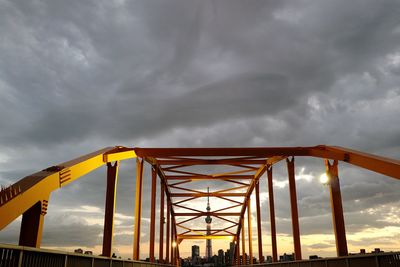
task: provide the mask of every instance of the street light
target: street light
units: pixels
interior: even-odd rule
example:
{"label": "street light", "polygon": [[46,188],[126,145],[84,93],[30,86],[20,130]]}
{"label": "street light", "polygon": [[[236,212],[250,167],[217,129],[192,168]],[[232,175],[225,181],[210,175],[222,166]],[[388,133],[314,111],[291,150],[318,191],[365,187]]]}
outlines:
{"label": "street light", "polygon": [[329,184],[329,180],[330,180],[328,175],[327,173],[323,173],[320,177],[320,179],[319,179],[322,184],[327,185]]}

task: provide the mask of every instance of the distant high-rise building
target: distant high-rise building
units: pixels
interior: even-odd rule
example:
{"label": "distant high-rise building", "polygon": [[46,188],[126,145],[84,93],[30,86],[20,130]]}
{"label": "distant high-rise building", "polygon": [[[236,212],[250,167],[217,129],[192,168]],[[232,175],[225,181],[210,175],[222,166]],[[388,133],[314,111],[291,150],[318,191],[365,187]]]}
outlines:
{"label": "distant high-rise building", "polygon": [[229,250],[229,262],[226,262],[227,265],[234,265],[235,252],[236,244],[235,242],[230,242],[229,247],[230,247]]}
{"label": "distant high-rise building", "polygon": [[200,250],[199,246],[195,245],[193,245],[192,248],[192,258],[197,257],[195,256],[200,256]]}
{"label": "distant high-rise building", "polygon": [[[209,188],[207,188],[208,197],[207,200],[207,216],[205,219],[207,226],[206,231],[207,229],[207,235],[211,235],[211,225],[212,219],[210,216],[210,209],[211,211],[209,200]],[[212,241],[211,239],[207,239],[206,242],[206,257],[208,261],[210,261],[212,256]]]}
{"label": "distant high-rise building", "polygon": [[192,248],[192,265],[194,266],[198,264],[200,260],[200,250],[199,246],[195,245],[193,245]]}
{"label": "distant high-rise building", "polygon": [[225,266],[225,257],[224,252],[221,248],[220,250],[219,248],[218,253],[217,266]]}

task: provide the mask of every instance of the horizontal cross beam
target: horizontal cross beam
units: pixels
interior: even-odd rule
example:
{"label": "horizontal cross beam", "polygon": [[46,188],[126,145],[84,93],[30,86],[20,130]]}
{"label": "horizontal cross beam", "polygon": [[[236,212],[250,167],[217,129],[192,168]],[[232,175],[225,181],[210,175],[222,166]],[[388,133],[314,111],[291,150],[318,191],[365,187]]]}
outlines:
{"label": "horizontal cross beam", "polygon": [[212,216],[240,216],[240,212],[196,212],[184,212],[178,213],[180,212],[175,212],[175,216]]}
{"label": "horizontal cross beam", "polygon": [[167,175],[164,177],[168,180],[215,180],[222,179],[220,180],[228,179],[232,179],[230,180],[237,179],[253,179],[254,176],[252,175],[223,175],[219,176],[205,175]]}
{"label": "horizontal cross beam", "polygon": [[246,196],[246,193],[233,193],[229,192],[223,193],[208,193],[204,192],[206,193],[171,193],[170,196],[173,197],[242,197]]}

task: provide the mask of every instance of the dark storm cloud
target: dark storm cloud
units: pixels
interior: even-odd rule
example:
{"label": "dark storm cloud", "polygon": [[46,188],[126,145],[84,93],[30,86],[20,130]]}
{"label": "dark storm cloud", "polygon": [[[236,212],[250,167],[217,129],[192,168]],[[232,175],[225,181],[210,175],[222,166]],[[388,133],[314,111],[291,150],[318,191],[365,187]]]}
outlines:
{"label": "dark storm cloud", "polygon": [[[400,17],[400,4],[396,1],[197,1],[122,1],[2,1],[0,5],[0,183],[9,184],[25,175],[105,146],[120,144],[130,146],[247,146],[314,145],[322,143],[347,146],[400,159],[400,127],[398,121],[400,102]],[[380,228],[393,224],[381,220],[399,200],[399,184],[393,180],[341,164],[340,174],[343,200],[350,232],[370,227]],[[304,234],[331,231],[328,192],[318,184],[317,179],[323,168],[321,161],[296,159],[296,170],[299,175],[301,166],[308,166],[305,172],[316,177],[313,181],[298,180],[298,200],[302,226]],[[99,220],[104,207],[105,169],[101,169],[53,194],[49,209],[89,206],[98,207],[99,213],[86,215]],[[133,215],[135,176],[134,162],[125,163],[120,172],[117,205],[117,211],[128,217]],[[290,233],[288,188],[281,183],[276,189],[276,207],[282,233]],[[90,240],[81,241],[92,245],[98,242],[99,227],[80,221],[75,224],[90,233]],[[276,183],[287,180],[287,172],[283,163],[273,169]],[[50,245],[53,237],[63,234],[50,227],[47,236]],[[123,233],[117,239],[122,244],[128,244],[128,237]],[[147,178],[143,188],[149,192],[150,184]],[[151,202],[146,198],[143,205],[148,208]],[[71,230],[71,235],[78,235],[81,231]],[[263,209],[267,210],[268,201],[263,201]],[[126,226],[132,223],[127,219],[121,223]],[[265,211],[262,219],[270,220]],[[368,218],[368,224],[360,218]]]}

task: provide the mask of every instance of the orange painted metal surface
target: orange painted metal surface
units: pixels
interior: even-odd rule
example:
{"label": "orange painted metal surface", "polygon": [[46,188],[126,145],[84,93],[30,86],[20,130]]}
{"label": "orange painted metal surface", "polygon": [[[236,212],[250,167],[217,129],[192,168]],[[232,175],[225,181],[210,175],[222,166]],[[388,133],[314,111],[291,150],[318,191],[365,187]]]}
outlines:
{"label": "orange painted metal surface", "polygon": [[[338,256],[347,255],[344,221],[336,162],[340,161],[395,178],[400,180],[400,161],[340,147],[320,145],[311,147],[261,147],[239,148],[130,148],[118,146],[105,148],[81,157],[53,166],[24,178],[9,187],[0,189],[0,231],[19,216],[23,215],[20,239],[20,244],[39,247],[45,212],[45,207],[52,191],[59,189],[103,165],[111,162],[137,158],[137,163],[133,259],[139,259],[140,251],[140,238],[142,203],[142,190],[144,161],[155,167],[152,178],[154,183],[158,176],[163,193],[160,204],[163,208],[164,192],[167,201],[166,239],[164,244],[162,232],[165,214],[160,215],[160,242],[159,254],[163,259],[163,244],[166,248],[166,262],[171,261],[176,265],[179,252],[179,243],[186,239],[215,239],[227,236],[237,241],[237,248],[242,241],[242,255],[245,255],[244,224],[244,213],[250,209],[249,199],[255,188],[257,192],[259,179],[267,172],[271,223],[272,254],[273,260],[277,261],[276,233],[272,178],[272,165],[286,158],[306,156],[334,160],[334,165],[327,165],[327,171],[332,178],[330,186],[334,227]],[[108,256],[112,250],[112,231],[115,202],[115,187],[117,174],[115,173],[115,181],[110,181],[110,193],[107,188],[103,250],[103,254]],[[294,175],[294,162],[288,159],[289,183],[296,259],[301,259],[300,234],[298,223],[298,216]],[[214,228],[208,236],[202,228],[193,229],[187,225],[195,220],[203,217],[207,214],[228,223],[225,228]],[[215,198],[226,205],[207,212],[193,203],[205,197]],[[205,192],[205,188],[194,188],[192,184],[203,181],[218,181],[226,186],[222,189]],[[152,200],[151,229],[155,228],[155,191],[151,193]],[[151,230],[150,251],[150,260],[154,261],[154,231]],[[258,227],[259,258],[262,254],[260,232],[262,228]],[[257,216],[257,227],[260,219],[259,199],[256,198]],[[30,225],[35,229],[31,235],[27,229]],[[172,242],[177,242],[176,247],[172,248]],[[212,170],[216,168],[220,171]]]}

